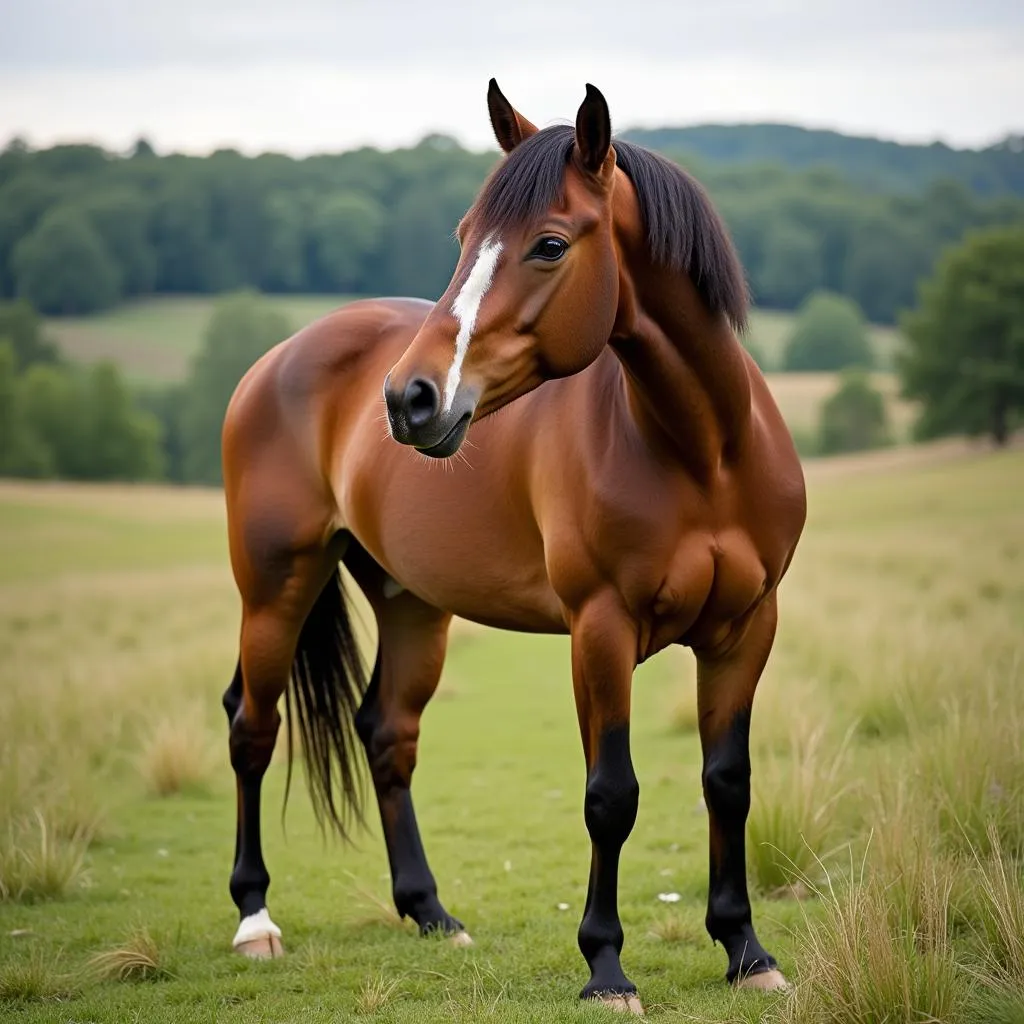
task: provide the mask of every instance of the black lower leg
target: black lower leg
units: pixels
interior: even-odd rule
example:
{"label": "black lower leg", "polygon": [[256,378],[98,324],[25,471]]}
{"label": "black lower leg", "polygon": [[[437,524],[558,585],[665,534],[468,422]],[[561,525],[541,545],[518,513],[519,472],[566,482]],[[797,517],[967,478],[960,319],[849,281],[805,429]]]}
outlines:
{"label": "black lower leg", "polygon": [[776,968],[776,961],[761,945],[753,929],[746,877],[745,826],[750,804],[749,711],[736,714],[731,726],[705,751],[703,785],[710,823],[710,881],[706,927],[712,939],[722,943],[728,956],[727,980],[733,983],[738,977],[756,974]]}
{"label": "black lower leg", "polygon": [[439,931],[450,935],[464,930],[462,923],[448,913],[438,899],[436,882],[429,867],[419,831],[410,789],[413,756],[399,756],[396,730],[383,720],[379,699],[380,683],[380,663],[379,658],[356,720],[356,726],[367,753],[378,802],[391,874],[394,903],[401,917],[411,917],[422,934]]}
{"label": "black lower leg", "polygon": [[585,912],[578,933],[579,947],[591,970],[591,978],[580,994],[585,999],[602,995],[636,993],[636,987],[624,974],[619,960],[624,938],[617,908],[617,888],[620,851],[634,825],[638,810],[639,788],[630,758],[628,724],[608,730],[601,738],[596,759],[588,775],[585,800],[585,820],[592,843],[592,861]]}
{"label": "black lower leg", "polygon": [[[243,697],[243,681],[240,660],[236,665],[232,682],[223,694],[222,702],[227,718],[230,731],[241,705]],[[241,840],[241,792],[239,791],[237,799],[237,813],[235,850],[233,864],[237,864],[239,855]]]}
{"label": "black lower leg", "polygon": [[[261,844],[260,809],[262,779],[272,755],[278,723],[275,711],[272,729],[258,733],[250,730],[242,717],[240,697],[231,723],[230,738],[231,761],[236,773],[238,807],[235,860],[230,882],[230,892],[242,918],[256,914],[266,906],[266,895],[270,880],[263,858]],[[232,692],[230,687],[223,700],[227,711]]]}

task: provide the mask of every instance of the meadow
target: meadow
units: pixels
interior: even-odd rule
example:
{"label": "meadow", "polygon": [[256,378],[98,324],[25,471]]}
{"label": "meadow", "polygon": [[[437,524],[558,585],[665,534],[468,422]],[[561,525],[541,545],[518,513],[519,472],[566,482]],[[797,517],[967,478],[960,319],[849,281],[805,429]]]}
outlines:
{"label": "meadow", "polygon": [[[439,694],[426,713],[414,789],[424,838],[444,901],[475,937],[469,950],[417,938],[391,911],[386,859],[375,821],[352,849],[318,836],[300,783],[281,822],[285,759],[277,756],[265,785],[264,844],[272,880],[269,901],[289,952],[280,962],[252,964],[231,953],[235,913],[226,888],[233,850],[234,789],[220,699],[236,657],[238,603],[227,566],[222,498],[212,490],[0,483],[0,1018],[14,1021],[610,1021],[607,1011],[575,1001],[586,972],[574,939],[585,895],[589,847],[582,816],[584,774],[573,708],[566,639],[505,634],[457,622]],[[636,672],[632,748],[641,786],[640,817],[622,858],[620,901],[626,939],[623,960],[653,1018],[668,1021],[1023,1021],[1024,1008],[1024,451],[947,444],[810,464],[808,528],[781,592],[781,630],[755,706],[752,740],[754,804],[747,835],[758,932],[796,987],[789,995],[734,994],[723,984],[724,957],[703,932],[708,829],[701,801],[692,658],[685,650],[668,650]]]}

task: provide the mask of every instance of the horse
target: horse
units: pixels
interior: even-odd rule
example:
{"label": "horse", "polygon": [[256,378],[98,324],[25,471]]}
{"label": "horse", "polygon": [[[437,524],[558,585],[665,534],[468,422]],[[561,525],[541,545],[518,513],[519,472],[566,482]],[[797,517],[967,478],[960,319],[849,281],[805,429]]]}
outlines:
{"label": "horse", "polygon": [[[805,481],[793,441],[759,369],[740,342],[750,301],[744,272],[727,230],[703,188],[678,165],[613,136],[607,101],[590,84],[573,123],[538,128],[514,109],[492,78],[486,98],[494,134],[504,152],[457,228],[460,256],[447,289],[437,303],[398,297],[356,301],[304,328],[255,362],[230,400],[221,435],[231,565],[242,601],[239,661],[224,698],[237,791],[236,853],[229,888],[240,917],[233,948],[253,958],[281,955],[281,931],[266,909],[269,880],[260,845],[260,793],[281,721],[278,702],[285,695],[290,754],[294,721],[316,817],[345,837],[363,817],[361,778],[368,764],[386,843],[395,908],[424,934],[442,932],[461,945],[472,940],[441,902],[419,832],[411,792],[421,715],[439,683],[453,615],[504,630],[569,634],[572,682],[584,755],[583,813],[592,846],[589,886],[577,942],[591,974],[579,995],[637,1015],[644,1008],[619,959],[624,940],[617,900],[619,857],[638,815],[639,788],[629,751],[631,677],[636,666],[672,644],[686,645],[696,654],[703,790],[709,821],[708,934],[725,949],[729,984],[776,989],[788,983],[755,934],[746,878],[745,825],[750,803],[749,733],[753,698],[777,631],[777,592],[806,522]],[[374,666],[367,679],[349,610],[342,565],[365,596],[376,620]],[[472,432],[472,458],[461,450]]]}

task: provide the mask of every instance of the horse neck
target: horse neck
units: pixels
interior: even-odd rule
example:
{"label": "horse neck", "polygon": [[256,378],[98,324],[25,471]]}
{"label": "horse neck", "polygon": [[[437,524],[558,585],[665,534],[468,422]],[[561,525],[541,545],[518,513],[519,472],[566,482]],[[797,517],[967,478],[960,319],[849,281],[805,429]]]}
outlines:
{"label": "horse neck", "polygon": [[625,268],[620,279],[620,313],[610,343],[622,366],[631,415],[652,446],[670,449],[695,477],[706,480],[735,455],[749,432],[751,413],[751,389],[746,355],[725,315],[709,312],[687,275],[647,264],[634,273]]}

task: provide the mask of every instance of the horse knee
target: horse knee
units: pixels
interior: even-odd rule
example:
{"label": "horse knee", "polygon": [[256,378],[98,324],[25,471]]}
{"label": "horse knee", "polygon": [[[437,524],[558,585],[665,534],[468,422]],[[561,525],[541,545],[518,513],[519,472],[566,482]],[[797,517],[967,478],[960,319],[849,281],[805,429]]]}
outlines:
{"label": "horse knee", "polygon": [[636,821],[639,801],[639,784],[630,759],[627,730],[607,734],[602,740],[597,760],[588,778],[584,804],[585,823],[592,840],[599,845],[622,845],[628,837]]}
{"label": "horse knee", "polygon": [[377,790],[385,790],[397,787],[409,787],[417,758],[419,728],[418,721],[378,719],[364,740],[372,776]]}
{"label": "horse knee", "polygon": [[246,721],[244,714],[233,716],[229,734],[229,746],[231,763],[237,775],[243,778],[254,777],[262,777],[271,761],[280,723],[280,716],[274,708],[271,714],[267,716],[267,721],[256,726]]}
{"label": "horse knee", "polygon": [[727,733],[708,751],[705,758],[702,779],[707,806],[717,816],[724,819],[745,820],[750,808],[750,784],[751,768],[748,739],[748,723],[739,724]]}
{"label": "horse knee", "polygon": [[243,685],[240,662],[236,666],[235,672],[231,682],[222,697],[222,704],[228,719],[229,728],[233,723],[242,702],[243,692]]}

